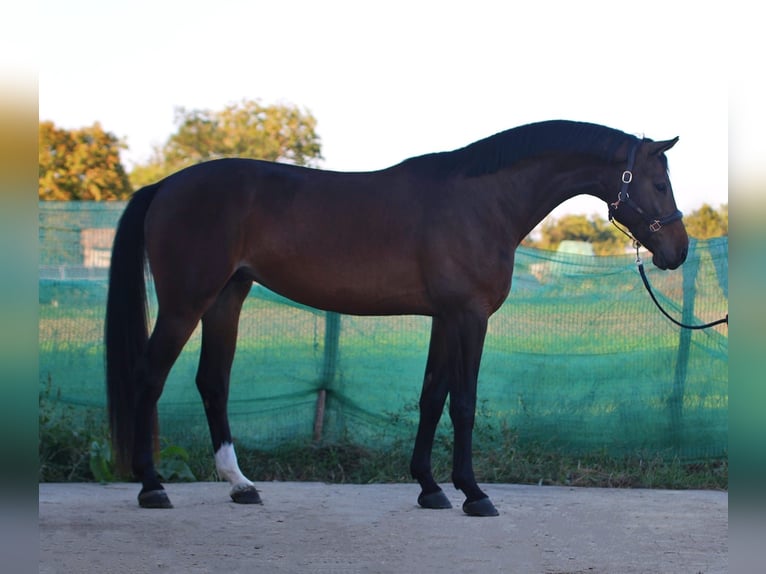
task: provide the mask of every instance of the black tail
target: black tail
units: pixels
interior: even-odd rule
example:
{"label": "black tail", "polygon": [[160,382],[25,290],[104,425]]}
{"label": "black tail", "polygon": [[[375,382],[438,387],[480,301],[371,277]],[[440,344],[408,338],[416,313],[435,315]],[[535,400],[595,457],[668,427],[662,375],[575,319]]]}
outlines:
{"label": "black tail", "polygon": [[129,471],[133,448],[135,419],[135,377],[136,365],[146,346],[148,339],[148,310],[145,280],[145,256],[144,223],[146,214],[159,185],[155,184],[141,189],[133,195],[120,219],[116,232],[112,250],[105,321],[105,356],[108,410],[113,452],[118,470]]}

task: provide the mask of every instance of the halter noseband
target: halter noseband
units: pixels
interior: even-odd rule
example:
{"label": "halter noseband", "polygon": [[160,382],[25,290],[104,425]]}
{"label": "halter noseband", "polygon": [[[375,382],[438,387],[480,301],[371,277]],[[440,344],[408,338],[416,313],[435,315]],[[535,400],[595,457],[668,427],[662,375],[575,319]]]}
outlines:
{"label": "halter noseband", "polygon": [[682,212],[677,210],[671,214],[664,217],[652,217],[646,214],[644,210],[631,199],[628,190],[630,184],[633,178],[632,172],[635,160],[637,149],[642,140],[637,140],[631,148],[628,155],[628,161],[626,170],[622,172],[621,181],[621,188],[618,194],[617,201],[609,204],[609,220],[615,223],[615,214],[620,205],[624,204],[637,212],[647,224],[651,233],[659,231],[663,226],[673,222],[682,218]]}

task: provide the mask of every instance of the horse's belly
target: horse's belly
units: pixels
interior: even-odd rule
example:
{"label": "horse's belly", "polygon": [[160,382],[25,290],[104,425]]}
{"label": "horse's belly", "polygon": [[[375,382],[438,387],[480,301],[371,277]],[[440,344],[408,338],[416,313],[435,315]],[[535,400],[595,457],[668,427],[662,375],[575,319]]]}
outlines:
{"label": "horse's belly", "polygon": [[316,308],[348,314],[366,315],[431,314],[432,310],[429,304],[426,292],[414,267],[388,264],[383,259],[351,262],[343,258],[327,259],[318,257],[309,261],[284,261],[280,264],[257,264],[252,267],[252,275],[257,282],[276,292],[297,302]]}

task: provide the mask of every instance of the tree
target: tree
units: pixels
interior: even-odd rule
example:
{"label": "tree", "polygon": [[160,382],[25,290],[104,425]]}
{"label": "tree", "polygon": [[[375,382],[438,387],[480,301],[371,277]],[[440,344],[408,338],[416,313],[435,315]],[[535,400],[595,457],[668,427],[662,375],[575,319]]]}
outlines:
{"label": "tree", "polygon": [[[549,218],[545,219],[539,229],[540,239],[528,237],[521,243],[525,246],[551,250],[557,249],[561,241],[568,240],[586,241],[592,243],[595,255],[623,254],[631,242],[614,225],[597,215],[589,217],[582,215],[565,215],[559,219]],[[701,208],[684,217],[683,221],[690,236],[699,239],[705,239],[728,235],[728,204],[725,204],[717,211],[706,203]]]}
{"label": "tree", "polygon": [[569,214],[563,216],[559,219],[549,218],[544,221],[540,229],[541,237],[538,241],[526,238],[523,245],[552,250],[557,249],[560,243],[565,240],[586,241],[593,244],[593,250],[596,255],[604,255],[624,253],[626,247],[629,243],[628,239],[608,221],[597,215],[589,216]]}
{"label": "tree", "polygon": [[316,132],[316,119],[308,112],[291,105],[264,105],[257,101],[243,100],[220,111],[176,109],[176,122],[178,129],[168,140],[162,148],[157,149],[146,164],[137,166],[131,173],[131,182],[138,187],[154,182],[171,173],[191,164],[223,157],[244,157],[312,166],[322,159],[320,139]]}
{"label": "tree", "polygon": [[689,235],[698,239],[706,239],[728,235],[728,204],[724,204],[718,212],[708,204],[703,204],[699,209],[684,217],[684,221]]}
{"label": "tree", "polygon": [[111,133],[104,131],[98,122],[92,126],[74,130],[59,129],[50,121],[39,122],[39,184],[38,195],[40,200],[107,200],[126,199],[133,191],[124,168],[120,160],[120,150],[127,146]]}

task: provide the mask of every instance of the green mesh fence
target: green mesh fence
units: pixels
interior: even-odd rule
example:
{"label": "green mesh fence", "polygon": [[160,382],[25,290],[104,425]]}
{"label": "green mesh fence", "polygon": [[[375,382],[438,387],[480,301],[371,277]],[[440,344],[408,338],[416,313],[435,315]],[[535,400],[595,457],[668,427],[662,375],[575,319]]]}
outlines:
{"label": "green mesh fence", "polygon": [[[644,452],[691,459],[718,457],[727,453],[728,419],[728,327],[722,326],[702,331],[681,330],[662,317],[643,288],[632,255],[601,257],[518,248],[511,296],[490,321],[479,380],[480,424],[516,429],[520,440],[540,442],[571,453],[603,451],[616,455]],[[360,317],[331,314],[300,306],[255,284],[243,308],[237,353],[232,373],[230,415],[235,440],[251,447],[269,448],[287,441],[311,440],[317,431],[327,440],[348,439],[371,447],[414,436],[418,399],[426,357],[431,320],[423,317]],[[40,384],[49,381],[62,402],[78,408],[104,408],[103,325],[111,234],[125,203],[49,203],[40,203]],[[721,317],[728,309],[728,238],[692,242],[687,262],[678,271],[659,271],[647,262],[647,273],[661,303],[675,316],[687,322],[707,322]],[[207,437],[206,419],[194,384],[200,341],[198,328],[171,372],[159,405],[163,436],[182,438]],[[323,415],[317,420],[317,400],[321,393],[327,396]],[[449,432],[449,420],[445,414],[440,432]]]}

